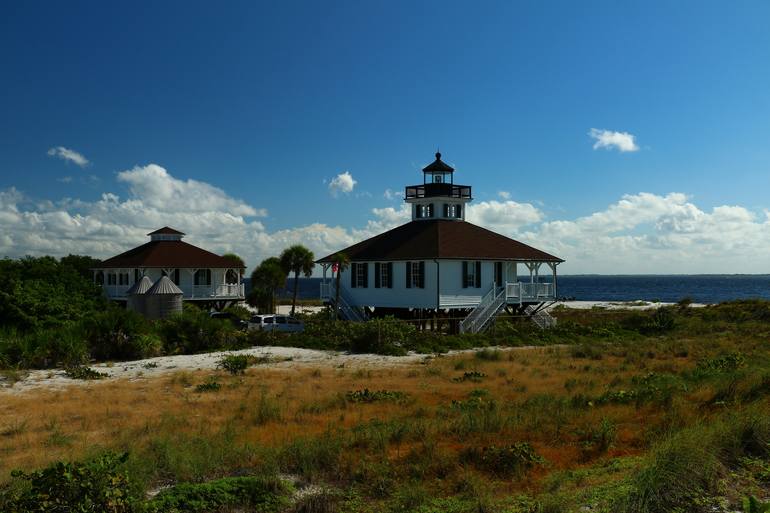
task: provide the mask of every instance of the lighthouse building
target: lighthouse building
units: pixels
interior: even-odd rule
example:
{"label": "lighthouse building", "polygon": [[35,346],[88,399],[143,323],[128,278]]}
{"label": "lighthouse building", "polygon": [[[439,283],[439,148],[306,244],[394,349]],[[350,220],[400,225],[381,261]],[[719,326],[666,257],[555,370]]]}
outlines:
{"label": "lighthouse building", "polygon": [[[405,201],[411,205],[412,221],[341,250],[351,264],[342,270],[340,278],[340,311],[351,320],[362,320],[370,316],[393,315],[404,318],[448,317],[458,319],[459,331],[476,332],[485,329],[499,313],[505,311],[536,316],[539,323],[548,324],[554,321],[543,314],[543,308],[557,298],[557,266],[565,260],[466,221],[466,206],[473,199],[471,186],[454,184],[454,169],[443,161],[439,152],[434,161],[423,169],[423,183],[405,187]],[[337,297],[332,269],[337,252],[319,260],[323,270],[324,279],[321,285],[321,298],[330,303]]]}

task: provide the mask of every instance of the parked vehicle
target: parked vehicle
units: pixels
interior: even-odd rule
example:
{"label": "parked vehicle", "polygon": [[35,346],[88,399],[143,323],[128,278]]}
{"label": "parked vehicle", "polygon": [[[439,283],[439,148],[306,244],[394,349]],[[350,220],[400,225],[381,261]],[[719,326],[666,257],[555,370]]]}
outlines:
{"label": "parked vehicle", "polygon": [[251,319],[248,324],[249,329],[259,329],[267,331],[296,332],[304,331],[304,323],[296,318],[290,316],[270,314],[264,314],[262,315],[254,315]]}
{"label": "parked vehicle", "polygon": [[211,318],[219,319],[231,322],[236,328],[244,330],[248,329],[249,323],[241,319],[232,313],[230,312],[211,312],[210,315]]}

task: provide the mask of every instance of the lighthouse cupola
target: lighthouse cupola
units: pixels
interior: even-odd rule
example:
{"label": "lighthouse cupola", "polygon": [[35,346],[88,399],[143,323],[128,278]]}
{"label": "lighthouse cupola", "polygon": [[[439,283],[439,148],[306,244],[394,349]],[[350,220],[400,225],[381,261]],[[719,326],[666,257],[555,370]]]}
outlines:
{"label": "lighthouse cupola", "polygon": [[472,200],[471,190],[470,186],[454,184],[454,168],[441,160],[441,152],[436,152],[435,161],[423,168],[423,184],[407,186],[405,192],[405,202],[412,204],[412,220],[427,220],[444,219],[460,221],[465,220],[465,204]]}

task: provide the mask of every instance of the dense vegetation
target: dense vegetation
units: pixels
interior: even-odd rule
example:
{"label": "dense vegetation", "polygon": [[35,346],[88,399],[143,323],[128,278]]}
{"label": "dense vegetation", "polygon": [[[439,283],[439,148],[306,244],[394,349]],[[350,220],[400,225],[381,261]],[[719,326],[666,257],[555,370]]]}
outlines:
{"label": "dense vegetation", "polygon": [[[49,257],[0,260],[0,369],[70,367],[82,365],[92,361],[119,361],[157,356],[243,348],[259,345],[279,345],[393,355],[400,355],[410,351],[429,353],[492,345],[513,345],[563,343],[610,334],[627,338],[666,329],[665,322],[671,322],[671,314],[663,310],[656,316],[642,315],[624,320],[622,324],[608,323],[587,327],[571,322],[564,323],[556,330],[544,332],[519,319],[498,322],[493,330],[483,335],[449,336],[428,331],[418,331],[414,325],[388,318],[361,324],[332,321],[328,312],[305,317],[307,329],[304,333],[293,334],[242,332],[226,321],[209,318],[207,313],[187,304],[182,314],[165,320],[152,322],[105,299],[99,287],[93,284],[90,269],[96,261],[87,257],[69,256],[59,260]],[[232,307],[231,312],[248,319],[249,312],[241,307]],[[274,274],[286,277],[277,262]]]}

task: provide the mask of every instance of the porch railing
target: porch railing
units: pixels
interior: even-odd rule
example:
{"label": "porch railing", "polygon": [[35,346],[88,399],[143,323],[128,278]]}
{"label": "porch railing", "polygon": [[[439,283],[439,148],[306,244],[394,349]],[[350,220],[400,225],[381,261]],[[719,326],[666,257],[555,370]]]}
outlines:
{"label": "porch railing", "polygon": [[506,283],[506,296],[509,300],[518,301],[535,300],[544,298],[546,299],[554,297],[554,288],[552,283],[538,283],[516,282]]}
{"label": "porch railing", "polygon": [[[245,289],[244,284],[218,284],[216,285],[198,285],[181,287],[183,292],[183,299],[189,299],[218,298],[240,298],[245,297]],[[116,286],[114,285],[102,285],[109,298],[123,298],[127,297],[126,293],[131,286],[125,285]]]}

